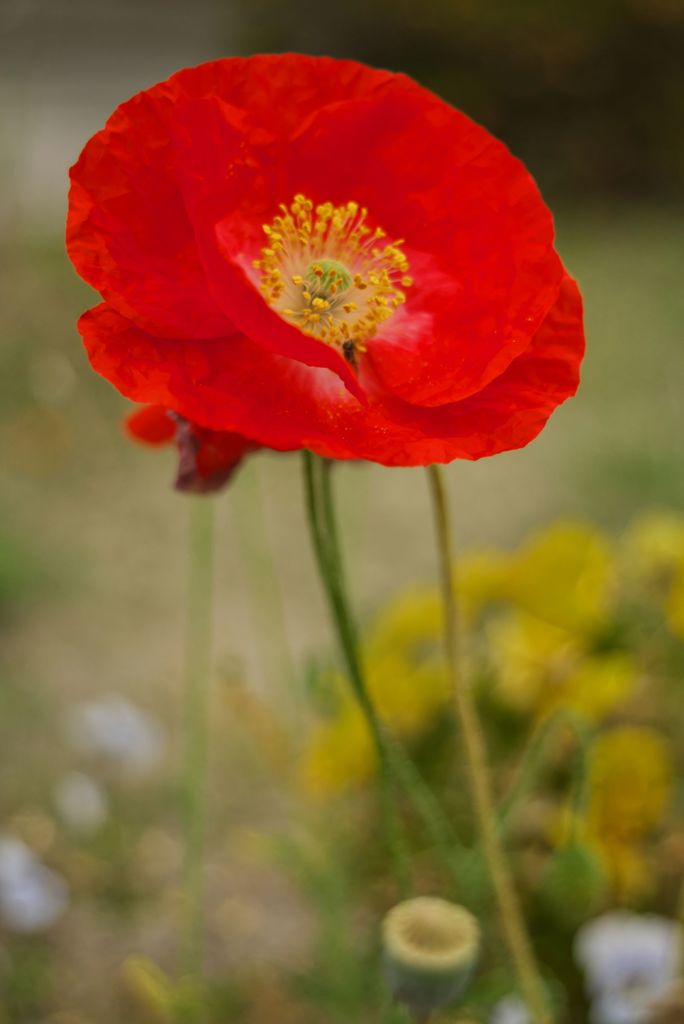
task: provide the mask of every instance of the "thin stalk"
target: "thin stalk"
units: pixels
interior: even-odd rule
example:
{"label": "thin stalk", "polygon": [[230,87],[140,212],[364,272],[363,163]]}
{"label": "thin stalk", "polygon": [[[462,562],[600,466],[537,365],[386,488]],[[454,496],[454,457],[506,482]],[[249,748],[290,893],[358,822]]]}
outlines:
{"label": "thin stalk", "polygon": [[572,801],[572,841],[577,844],[581,842],[582,833],[587,819],[587,807],[590,796],[590,791],[588,765],[589,749],[592,737],[592,727],[575,716],[572,721],[572,726],[575,732],[577,744],[576,760],[577,764],[574,781],[574,789]]}
{"label": "thin stalk", "polygon": [[[203,866],[206,824],[206,798],[212,623],[214,509],[212,500],[205,497],[190,498],[189,521],[189,562],[187,592],[187,623],[184,715],[185,745],[182,783],[185,841],[184,886],[184,913],[182,939],[182,970],[195,984],[197,991],[201,990],[204,944],[204,875]],[[201,1019],[200,996],[186,1012],[185,1020],[197,1021]]]}
{"label": "thin stalk", "polygon": [[506,794],[500,802],[497,811],[497,817],[500,830],[505,836],[521,803],[528,794],[540,774],[553,740],[560,729],[570,729],[576,737],[578,766],[573,795],[573,820],[578,821],[583,820],[586,801],[586,752],[591,736],[591,727],[578,716],[561,708],[535,727],[530,737],[516,770],[515,776]]}
{"label": "thin stalk", "polygon": [[[382,725],[373,706],[365,680],[363,663],[359,653],[358,637],[350,612],[332,488],[332,462],[320,460],[320,495],[323,506],[324,521],[320,536],[327,535],[330,557],[333,561],[334,576],[340,583],[340,597],[342,609],[348,622],[346,633],[349,639],[350,653],[355,663],[355,678],[360,685],[360,690],[367,694],[371,712],[377,721],[378,731],[392,774],[394,787],[401,789],[406,793],[424,824],[432,842],[440,851],[457,884],[461,885],[463,878],[463,860],[468,854],[441,805],[402,746]],[[351,666],[348,657],[346,661],[351,675]],[[314,479],[316,475],[316,464],[314,463]]]}
{"label": "thin stalk", "polygon": [[464,878],[464,869],[470,858],[470,852],[464,845],[455,831],[447,814],[411,758],[405,751],[400,743],[389,737],[388,741],[393,770],[396,778],[403,788],[421,819],[432,842],[442,855],[446,866],[449,870],[457,887],[462,889]]}
{"label": "thin stalk", "polygon": [[445,651],[455,710],[462,734],[473,806],[481,842],[500,916],[503,933],[518,975],[521,992],[535,1024],[552,1024],[544,986],[525,925],[517,893],[503,847],[496,818],[493,792],[487,761],[484,737],[467,675],[464,670],[459,637],[459,625],[453,577],[454,554],[450,528],[448,502],[441,469],[437,466],[430,466],[428,473],[434,512],[445,616]]}
{"label": "thin stalk", "polygon": [[345,583],[332,494],[328,473],[323,461],[305,451],[303,455],[306,504],[314,551],[338,640],[353,692],[371,735],[378,760],[379,797],[386,839],[396,875],[398,888],[402,897],[408,893],[410,872],[409,859],[396,804],[396,786],[388,740],[372,699],[366,685],[358,648],[356,629],[351,616]]}
{"label": "thin stalk", "polygon": [[361,677],[363,673],[361,668],[356,627],[349,608],[348,591],[341,551],[332,484],[332,471],[333,463],[327,460],[319,460],[321,504],[323,519],[323,526],[327,537],[329,556],[331,561],[333,573],[338,585],[342,605],[346,620],[346,626],[353,649],[353,656],[356,662],[355,674]]}
{"label": "thin stalk", "polygon": [[563,710],[559,710],[543,720],[534,727],[526,743],[516,768],[515,773],[506,793],[499,802],[497,813],[498,822],[501,832],[505,836],[521,803],[529,793],[541,772],[550,749],[552,740],[556,738],[556,733],[563,728],[570,728],[577,732],[577,726],[573,716]]}
{"label": "thin stalk", "polygon": [[535,726],[525,746],[508,790],[500,801],[497,810],[497,820],[501,832],[505,836],[521,803],[529,792],[541,771],[546,759],[550,743],[561,723],[557,715],[545,719],[539,724]]}

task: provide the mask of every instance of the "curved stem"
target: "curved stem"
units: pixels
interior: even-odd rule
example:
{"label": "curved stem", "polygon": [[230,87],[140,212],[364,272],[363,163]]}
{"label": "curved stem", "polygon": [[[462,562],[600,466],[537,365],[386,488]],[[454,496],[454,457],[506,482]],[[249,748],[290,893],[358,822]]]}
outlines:
{"label": "curved stem", "polygon": [[497,810],[497,819],[500,832],[505,836],[521,803],[530,791],[540,772],[551,746],[551,741],[561,729],[571,729],[576,739],[578,769],[576,774],[573,798],[573,833],[584,818],[584,811],[586,803],[586,763],[587,749],[591,736],[591,727],[575,714],[564,709],[559,709],[536,726],[528,740],[507,793],[500,801]]}
{"label": "curved stem", "polygon": [[[439,801],[402,745],[378,721],[379,733],[392,772],[394,786],[404,790],[421,819],[432,842],[440,852],[457,886],[462,887],[465,874],[464,865],[470,858],[470,852],[464,847]],[[331,479],[332,463],[323,460],[318,468],[315,461],[307,462],[304,471],[311,476],[311,487],[307,487],[307,505],[311,506],[310,495],[316,503],[316,469],[321,469],[320,487],[325,523],[320,523],[314,515],[315,544],[325,548],[325,533],[328,538],[330,548],[329,555],[334,561],[334,574],[341,583],[340,594],[342,609],[348,621],[348,629],[344,632],[350,644],[345,659],[351,678],[361,683],[361,689],[367,693],[363,664],[358,652],[358,639],[348,608],[348,599],[344,579]],[[354,660],[356,675],[352,677],[350,658]],[[372,714],[377,717],[369,696]],[[307,454],[309,460],[316,458]]]}
{"label": "curved stem", "polygon": [[446,866],[451,874],[456,887],[461,893],[462,900],[467,898],[463,891],[467,868],[471,858],[471,851],[464,846],[454,829],[448,815],[412,760],[400,743],[389,737],[389,751],[395,776],[409,797],[416,811],[422,820],[432,842],[442,855]]}
{"label": "curved stem", "polygon": [[355,626],[350,613],[344,576],[328,468],[324,462],[305,450],[303,454],[307,511],[316,559],[343,657],[356,700],[364,717],[375,747],[379,770],[379,796],[386,838],[393,862],[401,895],[405,895],[409,888],[409,860],[396,807],[396,790],[389,742],[366,685],[358,649]]}
{"label": "curved stem", "polygon": [[589,749],[593,731],[590,725],[573,715],[571,720],[577,743],[577,750],[576,754],[577,766],[574,781],[574,791],[572,801],[573,812],[572,817],[572,834],[571,839],[576,843],[580,842],[582,829],[587,817],[587,808],[590,796],[588,766]]}
{"label": "curved stem", "polygon": [[[187,600],[187,622],[184,725],[185,729],[185,746],[183,772],[183,801],[185,836],[183,948],[182,955],[183,970],[199,987],[203,964],[204,896],[203,862],[206,826],[206,787],[208,752],[208,722],[210,682],[212,621],[213,562],[213,501],[205,497],[190,498],[189,523],[189,562]],[[198,1020],[201,1014],[198,1000],[193,1005],[189,1019]]]}
{"label": "curved stem", "polygon": [[448,502],[440,467],[430,466],[428,472],[434,510],[445,616],[445,643],[447,665],[457,718],[461,729],[475,815],[505,938],[517,971],[522,995],[536,1024],[550,1024],[551,1019],[544,987],[526,929],[518,897],[499,833],[483,734],[472,693],[465,673],[460,649],[457,607],[452,573],[454,560],[449,522]]}
{"label": "curved stem", "polygon": [[527,740],[515,769],[515,773],[506,793],[500,800],[497,809],[497,821],[502,834],[506,835],[521,803],[528,794],[532,785],[541,771],[552,739],[561,724],[557,715],[545,719],[534,727],[532,733]]}
{"label": "curved stem", "polygon": [[[467,854],[438,800],[423,779],[419,771],[400,743],[378,723],[382,734],[382,739],[395,780],[404,788],[422,819],[433,841],[442,850],[448,867],[454,869],[460,882],[462,864],[458,860]],[[327,460],[322,463],[322,486],[323,508],[331,549],[331,554],[335,561],[335,571],[341,583],[343,602],[348,612],[347,588],[344,578],[332,489],[331,476],[334,464]],[[358,638],[350,616],[350,632],[359,671],[363,683],[363,668],[359,654]]]}

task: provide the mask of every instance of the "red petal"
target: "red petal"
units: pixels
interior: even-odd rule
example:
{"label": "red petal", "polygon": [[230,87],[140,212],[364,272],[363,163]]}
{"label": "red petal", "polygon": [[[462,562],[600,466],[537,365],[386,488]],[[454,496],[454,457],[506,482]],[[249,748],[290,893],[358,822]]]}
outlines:
{"label": "red petal", "polygon": [[[268,350],[300,361],[309,366],[327,368],[336,373],[356,397],[363,400],[363,392],[354,373],[337,349],[300,331],[288,323],[268,305],[258,289],[258,273],[252,267],[252,260],[259,255],[259,248],[265,237],[262,230],[264,215],[249,199],[254,189],[254,158],[244,142],[246,137],[269,143],[265,151],[272,153],[268,137],[254,131],[246,134],[240,113],[216,97],[181,105],[176,112],[174,133],[187,206],[193,219],[198,249],[216,300],[237,327]],[[241,227],[246,222],[252,239],[259,237],[247,256],[240,251],[243,239]],[[238,208],[243,211],[238,218],[226,218],[226,211]],[[269,221],[277,207],[276,203],[269,211]]]}
{"label": "red petal", "polygon": [[[219,61],[184,70],[119,106],[103,130],[89,141],[73,170],[66,244],[78,272],[117,310],[143,328],[159,336],[210,337],[229,332],[235,309],[219,265],[210,291],[179,186],[172,139],[181,130],[182,112],[196,108],[210,119],[212,108],[219,107],[225,125],[240,125],[240,137],[256,142],[298,131],[316,108],[344,97],[362,95],[381,87],[394,76],[356,63],[288,54]],[[361,397],[353,372],[336,351],[301,334],[270,311],[260,299],[251,305],[253,318],[264,317],[258,337],[268,347],[308,363],[330,367]],[[225,181],[234,155],[229,131],[201,135],[209,172],[205,186]],[[209,233],[214,247],[213,225],[199,224],[201,237]],[[221,216],[225,215],[230,198],[228,192],[222,197]]]}
{"label": "red petal", "polygon": [[129,415],[124,422],[125,429],[134,440],[154,446],[169,444],[174,441],[179,451],[179,462],[176,483],[177,490],[204,493],[217,491],[228,481],[245,455],[258,449],[260,445],[240,434],[224,431],[216,431],[199,427],[165,408],[155,405],[142,408]]}
{"label": "red petal", "polygon": [[124,421],[124,427],[126,431],[134,440],[154,446],[168,444],[174,439],[176,432],[176,425],[165,408],[158,406],[147,406],[128,415]]}
{"label": "red petal", "polygon": [[525,349],[558,296],[563,269],[553,247],[553,221],[530,174],[505,146],[470,119],[425,90],[398,76],[380,97],[345,104],[332,113],[322,112],[294,144],[290,166],[306,167],[306,179],[299,190],[311,192],[314,199],[327,187],[334,201],[353,198],[369,208],[369,215],[393,237],[404,239],[414,285],[407,290],[407,302],[368,345],[373,365],[384,385],[408,402],[424,405],[446,404],[480,390]]}
{"label": "red petal", "polygon": [[210,295],[176,177],[168,119],[174,104],[164,84],[139,94],[116,110],[103,129],[90,140],[72,169],[67,228],[67,250],[77,270],[115,309],[156,334],[189,337],[213,336],[230,330],[230,323]]}
{"label": "red petal", "polygon": [[[335,355],[324,359],[325,346],[303,337],[265,304],[258,290],[259,272],[251,267],[265,241],[261,224],[270,222],[282,203],[302,191],[316,202],[356,200],[369,208],[369,218],[395,238],[404,238],[414,283],[405,306],[386,322],[369,347],[375,370],[385,386],[404,400],[424,405],[445,404],[480,390],[525,349],[557,297],[563,270],[553,246],[553,221],[531,176],[506,148],[471,120],[403,76],[386,76],[382,86],[365,95],[313,111],[296,136],[284,139],[248,129],[236,120],[233,108],[217,98],[178,105],[174,122],[179,166],[205,264],[217,298],[242,332],[267,347],[313,365],[325,365],[344,376]],[[274,112],[280,110],[287,97],[278,98],[277,84],[273,93]]]}
{"label": "red petal", "polygon": [[526,445],[541,429],[554,409],[576,390],[584,344],[580,295],[574,282],[566,276],[558,300],[527,349],[502,374],[479,393],[464,400],[435,408],[423,408],[381,396],[369,372],[364,382],[374,398],[370,406],[359,405],[334,374],[273,355],[239,335],[198,343],[155,338],[142,332],[107,306],[98,306],[81,318],[80,326],[93,366],[131,399],[174,407],[188,418],[217,430],[230,430],[250,436],[268,447],[283,450],[305,447],[327,456],[342,459],[365,459],[391,465],[421,465],[458,458],[472,459]]}

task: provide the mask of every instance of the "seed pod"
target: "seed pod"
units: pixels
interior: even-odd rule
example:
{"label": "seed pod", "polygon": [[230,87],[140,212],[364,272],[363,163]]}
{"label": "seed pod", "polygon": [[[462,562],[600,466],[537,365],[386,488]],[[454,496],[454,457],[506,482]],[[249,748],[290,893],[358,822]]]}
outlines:
{"label": "seed pod", "polygon": [[421,1013],[428,1013],[453,1001],[464,991],[476,964],[480,947],[480,927],[475,917],[463,907],[438,898],[419,897],[397,904],[385,916],[382,927],[385,975],[389,989],[396,1000]]}
{"label": "seed pod", "polygon": [[555,915],[567,924],[575,925],[587,919],[599,909],[606,890],[606,876],[601,864],[595,854],[583,845],[573,843],[557,851],[548,866],[542,882],[542,895],[545,902]]}

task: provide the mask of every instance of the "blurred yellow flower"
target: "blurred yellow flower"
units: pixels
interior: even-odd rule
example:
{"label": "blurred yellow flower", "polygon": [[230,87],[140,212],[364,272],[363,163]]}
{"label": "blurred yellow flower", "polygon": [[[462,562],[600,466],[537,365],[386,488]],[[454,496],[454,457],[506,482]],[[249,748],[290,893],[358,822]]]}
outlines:
{"label": "blurred yellow flower", "polygon": [[544,620],[571,631],[583,632],[590,631],[604,622],[610,611],[615,572],[611,547],[602,533],[587,524],[561,521],[537,533],[511,558],[506,595],[517,606]]}
{"label": "blurred yellow flower", "polygon": [[659,824],[669,800],[672,782],[672,764],[668,745],[661,735],[651,729],[637,726],[623,726],[611,730],[600,736],[592,746],[588,768],[588,782],[590,789],[589,823],[595,830],[623,839],[632,839],[647,834]]}
{"label": "blurred yellow flower", "polygon": [[654,511],[639,518],[626,533],[623,544],[623,559],[626,571],[658,587],[664,596],[666,620],[672,631],[680,637],[684,637],[684,517],[667,511]]}
{"label": "blurred yellow flower", "polygon": [[323,797],[336,794],[363,782],[376,771],[376,757],[370,735],[360,712],[346,700],[344,709],[336,716],[316,726],[306,745],[301,765],[301,778],[303,787],[308,796]]}
{"label": "blurred yellow flower", "polygon": [[[431,588],[411,588],[386,605],[379,613],[364,638],[363,651],[369,692],[383,721],[392,732],[404,739],[413,739],[425,731],[448,700],[448,690],[442,652],[442,616],[439,592]],[[377,766],[372,743],[362,716],[348,690],[347,681],[341,673],[330,673],[326,681],[337,702],[333,715],[315,726],[306,746],[301,769],[304,789],[312,795],[328,795],[360,783],[374,773]]]}
{"label": "blurred yellow flower", "polygon": [[508,596],[511,556],[507,553],[488,550],[480,550],[465,555],[457,564],[454,571],[455,586],[462,612],[467,620],[471,619],[490,603],[503,601]]}
{"label": "blurred yellow flower", "polygon": [[495,690],[501,700],[516,711],[542,717],[561,709],[572,711],[594,721],[600,721],[613,711],[632,691],[636,677],[636,666],[632,656],[624,652],[586,653],[580,640],[567,630],[524,612],[514,611],[491,622],[487,630],[492,662],[496,672]]}
{"label": "blurred yellow flower", "polygon": [[424,730],[449,699],[442,647],[442,613],[439,593],[430,589],[407,591],[379,613],[367,634],[364,644],[364,653],[368,688],[379,713],[388,726],[402,736],[410,738]]}
{"label": "blurred yellow flower", "polygon": [[667,598],[665,607],[667,621],[673,633],[684,639],[684,557],[683,557],[674,580],[671,590]]}
{"label": "blurred yellow flower", "polygon": [[601,721],[614,711],[633,691],[637,676],[637,669],[633,656],[628,652],[615,651],[596,655],[586,655],[555,691],[546,691],[546,713],[564,707],[593,721]]}
{"label": "blurred yellow flower", "polygon": [[[442,660],[443,626],[441,594],[438,587],[422,587],[414,586],[394,598],[378,612],[364,638],[364,646],[370,657],[390,655],[408,660],[413,664]],[[487,604],[505,598],[508,588],[507,578],[510,555],[483,550],[465,555],[454,568],[454,581],[463,614],[470,618],[475,615]]]}
{"label": "blurred yellow flower", "polygon": [[[363,718],[352,697],[346,693],[346,682],[342,676],[334,676],[331,681],[339,697],[335,714],[315,727],[307,743],[302,764],[302,779],[305,790],[312,795],[324,796],[341,791],[364,781],[376,771],[376,760],[372,742]],[[445,674],[439,659],[427,658],[423,664],[411,662],[398,654],[367,652],[366,663],[368,688],[382,720],[395,735],[411,740],[425,731],[448,700],[448,688]]]}
{"label": "blurred yellow flower", "polygon": [[544,691],[548,685],[554,686],[572,670],[580,656],[580,645],[567,631],[524,612],[513,611],[491,622],[487,627],[488,644],[496,674],[496,691],[502,700],[517,711],[533,713],[544,703]]}
{"label": "blurred yellow flower", "polygon": [[393,599],[378,612],[364,639],[364,647],[370,658],[391,656],[417,662],[441,657],[442,612],[440,594],[437,588],[412,587]]}
{"label": "blurred yellow flower", "polygon": [[654,869],[643,845],[635,842],[630,843],[616,840],[608,836],[600,838],[589,836],[589,841],[601,861],[609,881],[609,885],[615,899],[621,903],[637,903],[653,889]]}
{"label": "blurred yellow flower", "polygon": [[[464,557],[453,571],[465,627],[485,641],[486,657],[494,672],[494,689],[501,701],[520,713],[540,719],[563,709],[601,723],[632,695],[638,678],[638,651],[602,649],[600,642],[616,610],[618,570],[624,567],[625,550],[640,565],[656,567],[667,564],[676,575],[666,608],[671,628],[684,636],[684,518],[658,513],[641,518],[627,534],[620,563],[609,541],[600,530],[581,522],[559,522],[539,531],[513,553],[484,550]],[[442,609],[437,587],[412,587],[387,604],[370,625],[363,642],[369,689],[383,721],[401,738],[411,740],[423,733],[448,702],[442,650]],[[340,673],[330,678],[338,703],[331,717],[315,726],[305,750],[303,772],[306,788],[311,792],[330,793],[366,779],[376,769],[370,738]],[[496,610],[485,618],[482,632],[477,615],[496,604]]]}
{"label": "blurred yellow flower", "polygon": [[643,842],[660,824],[669,802],[672,788],[673,768],[668,744],[658,733],[650,729],[634,726],[624,726],[609,731],[600,736],[592,746],[587,767],[588,801],[586,815],[586,838],[596,849],[603,861],[608,875],[618,896],[625,899],[637,898],[649,889],[651,874]]}
{"label": "blurred yellow flower", "polygon": [[684,517],[665,511],[652,511],[638,518],[625,533],[622,548],[623,559],[628,569],[632,569],[639,575],[657,577],[669,572],[684,562]]}

